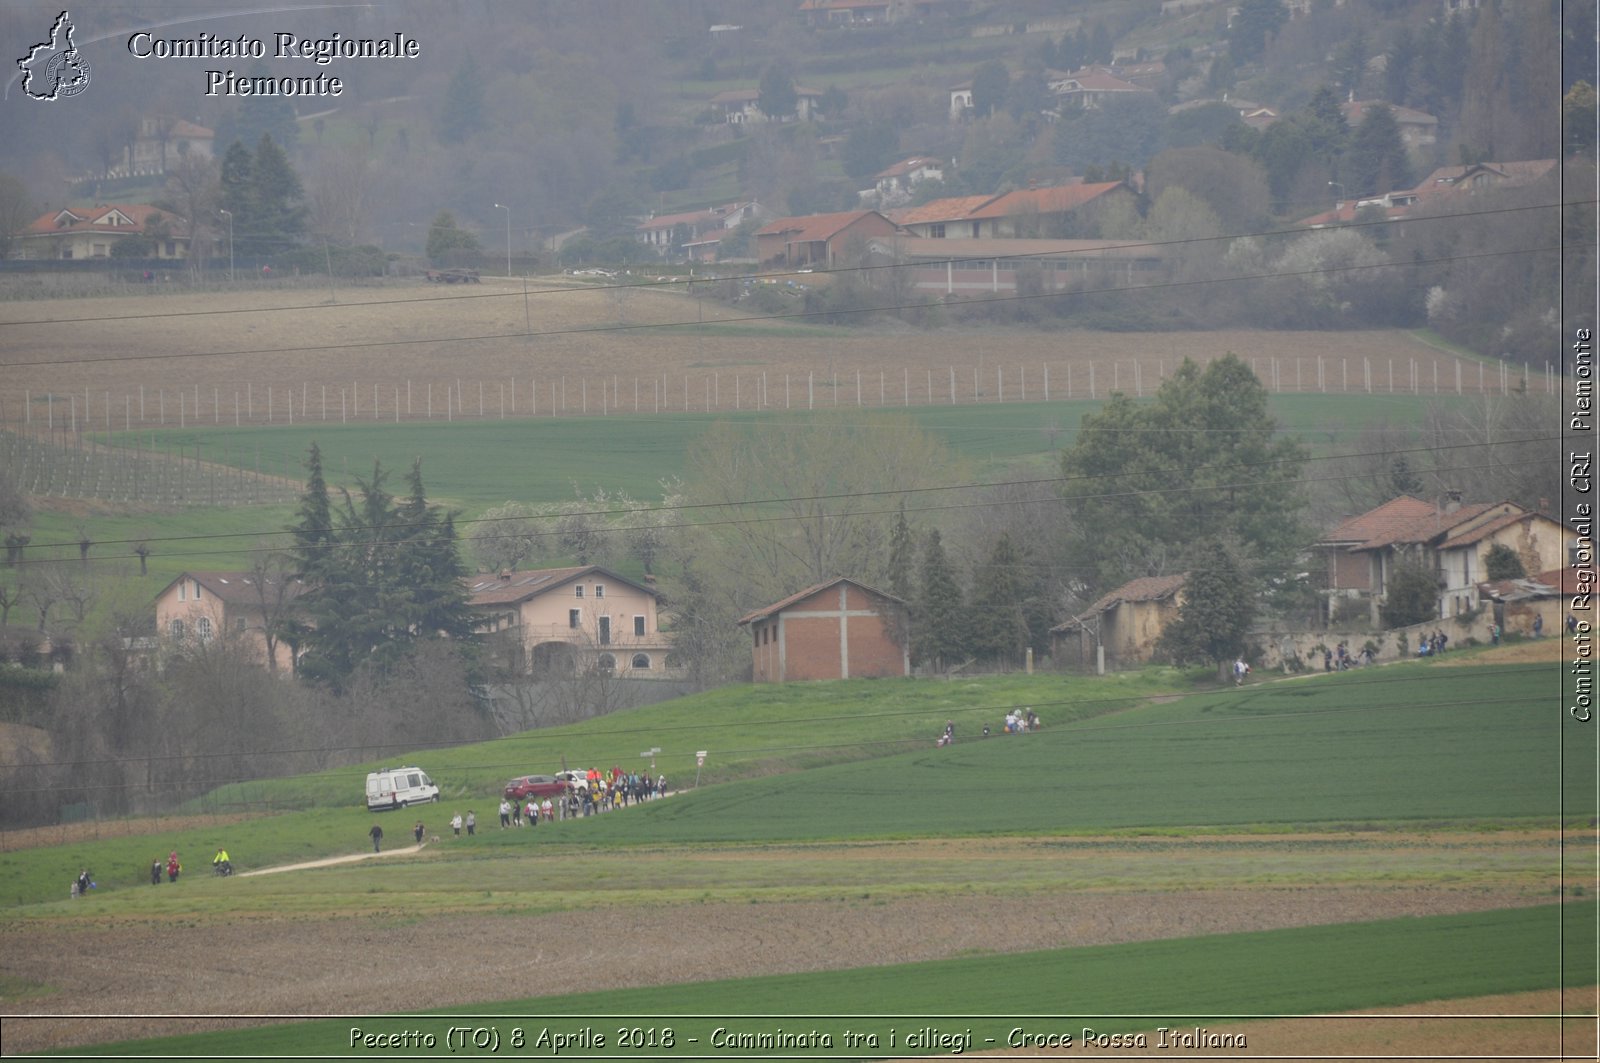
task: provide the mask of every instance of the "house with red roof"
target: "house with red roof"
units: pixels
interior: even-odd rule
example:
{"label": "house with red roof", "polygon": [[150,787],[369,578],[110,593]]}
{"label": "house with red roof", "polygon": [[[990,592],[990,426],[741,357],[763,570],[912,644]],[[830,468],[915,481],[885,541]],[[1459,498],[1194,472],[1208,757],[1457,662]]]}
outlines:
{"label": "house with red roof", "polygon": [[905,601],[845,577],[838,577],[807,588],[740,618],[739,624],[751,633],[754,682],[768,682],[902,676],[910,675],[909,627]]}
{"label": "house with red roof", "polygon": [[1090,67],[1067,73],[1052,71],[1046,72],[1046,85],[1056,99],[1060,110],[1071,108],[1096,109],[1113,97],[1134,98],[1155,97],[1152,89],[1120,77],[1101,67]]}
{"label": "house with red roof", "polygon": [[876,210],[855,211],[776,219],[756,232],[756,255],[761,264],[797,268],[811,265],[832,267],[858,242],[864,251],[866,241],[873,237],[886,236],[895,232],[895,224]]}
{"label": "house with red roof", "polygon": [[1512,502],[1462,503],[1458,493],[1450,493],[1435,503],[1403,495],[1367,512],[1346,519],[1321,537],[1312,548],[1325,557],[1330,621],[1340,612],[1339,602],[1346,599],[1362,602],[1374,626],[1396,568],[1405,564],[1419,565],[1440,576],[1439,618],[1470,612],[1480,604],[1478,587],[1486,575],[1486,556],[1497,545],[1514,551],[1526,572],[1542,571],[1563,562],[1572,531],[1546,514],[1530,511]]}
{"label": "house with red roof", "polygon": [[704,240],[710,234],[735,228],[748,218],[768,219],[772,213],[753,200],[735,202],[695,211],[656,215],[637,226],[635,232],[638,239],[664,256]]}
{"label": "house with red roof", "polygon": [[1053,658],[1068,667],[1097,669],[1126,667],[1151,660],[1157,643],[1168,625],[1177,619],[1182,604],[1185,574],[1135,578],[1104,595],[1082,613],[1051,629]]}
{"label": "house with red roof", "polygon": [[1137,196],[1125,181],[1084,183],[1080,180],[1054,186],[1032,187],[999,194],[940,198],[917,206],[886,211],[885,215],[909,235],[932,239],[955,238],[973,239],[998,238],[1080,237],[1098,232],[1098,218],[1103,211],[1120,202],[1130,209],[1136,209]]}
{"label": "house with red roof", "polygon": [[118,242],[131,237],[150,240],[148,253],[133,256],[141,258],[185,259],[190,253],[189,225],[185,219],[153,206],[142,204],[103,204],[88,208],[63,208],[40,216],[13,237],[16,257],[24,259],[52,259],[73,260],[110,258]]}

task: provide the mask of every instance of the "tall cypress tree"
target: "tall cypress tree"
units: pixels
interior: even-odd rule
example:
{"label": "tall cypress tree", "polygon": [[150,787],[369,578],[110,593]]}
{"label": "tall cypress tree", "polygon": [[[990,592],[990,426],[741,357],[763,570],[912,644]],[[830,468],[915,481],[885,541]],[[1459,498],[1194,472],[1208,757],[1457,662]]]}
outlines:
{"label": "tall cypress tree", "polygon": [[887,579],[889,592],[909,603],[913,602],[915,597],[914,571],[915,567],[915,540],[906,517],[905,504],[903,498],[899,506],[896,522],[891,532],[887,565]]}
{"label": "tall cypress tree", "polygon": [[286,154],[269,134],[263,134],[254,153],[253,179],[255,210],[248,223],[246,246],[256,253],[274,254],[293,248],[304,234],[307,210],[304,204],[303,187]]}
{"label": "tall cypress tree", "polygon": [[939,671],[956,663],[964,655],[964,629],[965,619],[961,589],[945,551],[938,530],[930,532],[924,552],[921,585],[914,642],[917,659]]}
{"label": "tall cypress tree", "polygon": [[1027,645],[1029,634],[1023,610],[1024,586],[1021,555],[1014,546],[1008,532],[1001,531],[988,560],[976,571],[970,602],[971,629],[968,639],[968,649],[979,658],[1007,663],[1016,663]]}
{"label": "tall cypress tree", "polygon": [[461,559],[453,514],[427,502],[421,471],[421,459],[416,459],[407,479],[409,493],[396,512],[396,555],[394,574],[400,586],[410,591],[406,609],[406,626],[413,639],[444,635],[459,640],[471,640],[474,620],[468,609],[464,580],[468,573]]}

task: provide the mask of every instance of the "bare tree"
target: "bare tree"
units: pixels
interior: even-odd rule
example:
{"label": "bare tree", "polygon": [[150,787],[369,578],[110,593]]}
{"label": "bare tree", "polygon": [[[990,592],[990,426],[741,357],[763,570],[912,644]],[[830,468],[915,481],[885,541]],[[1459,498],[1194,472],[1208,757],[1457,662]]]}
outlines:
{"label": "bare tree", "polygon": [[722,547],[720,564],[737,571],[752,605],[774,600],[831,576],[848,575],[871,583],[882,576],[887,560],[887,546],[900,491],[959,481],[959,462],[908,417],[853,411],[847,416],[828,413],[797,421],[746,426],[718,423],[691,447],[689,497],[718,507],[708,515],[720,524],[714,534]]}

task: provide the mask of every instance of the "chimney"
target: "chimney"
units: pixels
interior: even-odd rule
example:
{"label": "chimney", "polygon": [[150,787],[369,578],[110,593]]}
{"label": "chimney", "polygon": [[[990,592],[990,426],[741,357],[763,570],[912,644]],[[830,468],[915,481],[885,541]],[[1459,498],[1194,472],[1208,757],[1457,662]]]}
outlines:
{"label": "chimney", "polygon": [[1443,512],[1448,514],[1457,512],[1460,508],[1461,504],[1461,492],[1458,490],[1445,491],[1443,503]]}

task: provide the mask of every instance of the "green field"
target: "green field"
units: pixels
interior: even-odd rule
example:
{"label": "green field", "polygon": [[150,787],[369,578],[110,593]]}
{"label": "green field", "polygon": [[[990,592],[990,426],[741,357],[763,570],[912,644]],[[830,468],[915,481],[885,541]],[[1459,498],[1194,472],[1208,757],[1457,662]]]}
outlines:
{"label": "green field", "polygon": [[[514,1000],[405,1018],[356,1020],[367,1031],[425,1030],[443,1045],[450,1025],[495,1026],[508,1038],[516,1027],[535,1039],[541,1029],[576,1037],[585,1029],[609,1039],[584,1055],[613,1053],[618,1026],[673,1030],[672,1044],[624,1053],[624,1058],[683,1058],[705,1053],[718,1028],[751,1033],[804,1030],[828,1034],[830,1045],[809,1059],[933,1053],[888,1049],[888,1030],[911,1032],[934,1020],[951,1032],[971,1031],[973,1051],[987,1052],[1006,1047],[1009,1030],[1070,1031],[1077,1040],[1084,1025],[1103,1033],[1148,1030],[1162,1023],[1181,1030],[1229,1019],[1317,1014],[1456,997],[1590,984],[1594,976],[1581,951],[1596,935],[1594,903],[1450,916],[1396,920],[950,960],[838,972],[694,983],[669,987]],[[350,1020],[267,1027],[248,1034],[248,1052],[286,1056],[358,1055],[350,1044]],[[92,1054],[182,1057],[203,1054],[234,1055],[247,1044],[236,1032],[100,1045]],[[881,1052],[849,1051],[842,1032],[875,1033]],[[420,1050],[388,1049],[394,1055],[433,1054]]]}
{"label": "green field", "polygon": [[[425,483],[441,491],[437,501],[461,509],[467,522],[488,507],[512,500],[534,503],[560,502],[601,488],[643,501],[659,500],[662,481],[687,475],[689,446],[716,420],[763,424],[793,414],[679,414],[431,423],[333,425],[173,430],[140,433],[142,445],[158,452],[180,452],[218,463],[290,478],[300,478],[311,441],[321,446],[329,483],[350,487],[380,459],[396,486],[415,458],[422,457]],[[149,539],[154,549],[148,561],[153,580],[163,584],[185,569],[246,568],[260,537],[276,534],[292,520],[289,507],[277,505],[122,514],[100,511],[83,514],[42,506],[32,529],[34,557],[76,558],[80,526],[89,529],[97,558],[126,558],[123,569],[136,571],[131,544]],[[904,412],[947,446],[960,463],[951,473],[951,484],[1053,476],[1057,469],[1056,453],[1073,441],[1082,417],[1100,406],[1090,401],[911,407]],[[1317,456],[1349,451],[1362,426],[1418,424],[1428,403],[1454,401],[1403,395],[1342,396],[1280,395],[1271,397],[1273,411],[1288,432],[1304,440]],[[108,442],[128,442],[116,434]]]}
{"label": "green field", "polygon": [[[1520,889],[1524,902],[1563,894],[1558,825],[1585,831],[1596,785],[1592,735],[1563,728],[1559,671],[1550,666],[1409,664],[1149,701],[1185,688],[1185,677],[1164,671],[1102,679],[1025,676],[968,681],[875,681],[730,688],[552,730],[461,748],[399,752],[389,760],[421,763],[445,786],[444,802],[419,811],[435,831],[455,809],[477,808],[483,831],[384,860],[227,881],[196,874],[214,845],[227,844],[242,869],[362,852],[372,816],[359,803],[363,768],[223,788],[196,807],[275,806],[275,815],[136,836],[103,838],[0,855],[0,896],[12,936],[72,925],[221,927],[258,919],[369,920],[373,929],[435,917],[532,919],[576,912],[678,911],[691,934],[701,905],[892,905],[935,900],[971,909],[1115,891],[1190,897],[1210,891],[1446,887],[1467,891]],[[434,1015],[552,1017],[551,1030],[577,1030],[586,1016],[665,1017],[687,1032],[697,1016],[752,1016],[740,1029],[767,1030],[809,1015],[819,1028],[870,1012],[892,1025],[923,1016],[993,1036],[994,1016],[1045,1016],[1106,1031],[1201,1025],[1226,1016],[1317,1013],[1595,982],[1593,904],[1583,903],[1071,948],[960,956],[934,962],[536,998],[507,997]],[[493,829],[493,807],[504,778],[565,763],[634,766],[651,746],[679,794],[635,809],[512,832]],[[348,1051],[346,1021],[96,1048],[140,1055],[335,1054]],[[189,883],[150,889],[142,875],[152,856],[175,846],[189,858]],[[1027,704],[1046,721],[1037,735],[976,737],[1011,706]],[[47,984],[0,978],[0,1001],[48,1012]],[[358,1020],[369,1029],[444,1028],[404,1003],[390,1020]],[[65,900],[61,884],[87,864],[102,886],[83,901]],[[417,813],[379,816],[397,846]],[[946,719],[957,721],[956,746],[931,746]],[[693,754],[710,753],[701,787],[693,788]],[[550,878],[555,867],[587,869],[577,878]]]}

